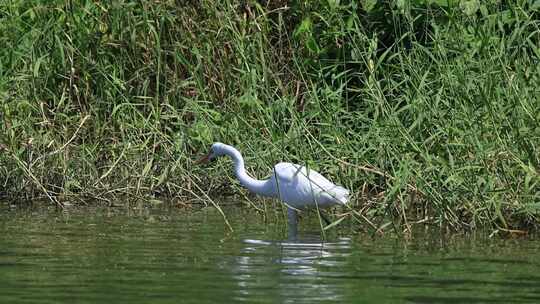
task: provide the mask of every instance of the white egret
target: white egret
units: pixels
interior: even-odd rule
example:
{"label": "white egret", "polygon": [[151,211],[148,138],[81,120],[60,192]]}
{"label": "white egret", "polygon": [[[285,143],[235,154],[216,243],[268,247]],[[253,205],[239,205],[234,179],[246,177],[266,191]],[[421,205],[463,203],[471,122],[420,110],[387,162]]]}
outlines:
{"label": "white egret", "polygon": [[271,177],[265,180],[258,180],[251,177],[246,173],[243,158],[240,152],[232,146],[221,143],[214,143],[211,147],[210,152],[198,162],[206,162],[225,155],[231,157],[234,163],[234,171],[237,178],[243,186],[253,193],[268,197],[273,197],[278,198],[285,203],[288,209],[288,217],[290,228],[296,230],[297,218],[296,211],[314,208],[324,209],[336,205],[345,205],[348,201],[349,191],[342,187],[336,185],[317,172],[300,165],[284,162],[276,164]]}

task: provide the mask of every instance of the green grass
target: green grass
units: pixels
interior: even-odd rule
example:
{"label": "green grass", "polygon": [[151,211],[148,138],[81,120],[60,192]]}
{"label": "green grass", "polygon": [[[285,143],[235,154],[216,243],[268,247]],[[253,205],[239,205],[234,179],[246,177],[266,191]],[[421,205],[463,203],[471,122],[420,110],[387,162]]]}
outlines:
{"label": "green grass", "polygon": [[[219,192],[245,193],[236,183],[228,184],[232,176],[228,161],[211,167],[194,167],[193,159],[203,154],[214,140],[233,144],[243,152],[250,172],[260,177],[268,174],[273,163],[284,160],[306,164],[353,191],[352,209],[347,214],[360,228],[375,229],[392,223],[402,231],[418,222],[467,230],[486,226],[498,229],[526,229],[540,225],[540,4],[536,1],[331,1],[291,2],[287,7],[285,1],[148,1],[103,3],[88,1],[40,1],[0,0],[0,150],[0,196],[9,201],[44,199],[54,204],[105,202],[111,204],[120,199],[195,201],[206,203]],[[250,207],[266,209],[255,201]]]}

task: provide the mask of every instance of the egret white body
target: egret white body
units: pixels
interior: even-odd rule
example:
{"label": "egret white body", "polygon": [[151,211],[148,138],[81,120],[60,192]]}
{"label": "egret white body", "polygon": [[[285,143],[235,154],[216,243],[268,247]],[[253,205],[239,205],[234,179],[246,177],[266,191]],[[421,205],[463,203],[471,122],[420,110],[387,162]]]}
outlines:
{"label": "egret white body", "polygon": [[258,180],[251,177],[246,173],[243,158],[240,152],[232,146],[221,143],[214,143],[211,148],[210,153],[200,161],[206,161],[211,160],[217,157],[226,155],[232,158],[234,165],[234,171],[237,178],[243,186],[253,193],[265,196],[278,198],[287,205],[289,217],[289,225],[293,225],[296,230],[296,210],[302,210],[312,208],[319,208],[323,209],[336,205],[345,205],[348,201],[349,190],[336,185],[317,172],[300,165],[283,162],[275,165],[272,176],[265,180]]}

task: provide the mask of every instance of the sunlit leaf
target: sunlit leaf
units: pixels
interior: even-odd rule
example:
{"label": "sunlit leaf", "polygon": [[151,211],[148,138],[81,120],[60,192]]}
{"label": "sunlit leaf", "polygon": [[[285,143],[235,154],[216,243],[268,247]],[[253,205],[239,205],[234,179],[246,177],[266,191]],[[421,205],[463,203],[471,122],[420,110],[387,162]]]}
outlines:
{"label": "sunlit leaf", "polygon": [[465,0],[460,2],[460,7],[465,14],[469,16],[471,16],[477,12],[480,8],[480,1],[478,0]]}

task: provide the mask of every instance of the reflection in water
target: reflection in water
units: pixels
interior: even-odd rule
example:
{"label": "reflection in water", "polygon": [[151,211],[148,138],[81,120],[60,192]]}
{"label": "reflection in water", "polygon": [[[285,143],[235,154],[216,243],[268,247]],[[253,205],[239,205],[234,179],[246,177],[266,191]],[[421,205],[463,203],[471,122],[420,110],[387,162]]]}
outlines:
{"label": "reflection in water", "polygon": [[[18,304],[23,303],[152,303],[159,304],[194,303],[198,304],[243,302],[250,303],[520,303],[540,303],[540,241],[532,239],[502,240],[456,236],[451,239],[437,233],[418,235],[408,243],[391,236],[371,238],[361,233],[348,238],[334,238],[324,243],[318,234],[301,235],[294,240],[276,241],[284,234],[280,226],[272,226],[237,209],[227,211],[231,225],[238,229],[234,235],[226,234],[221,215],[217,213],[164,211],[139,216],[91,212],[72,214],[0,214],[0,303]],[[317,229],[318,223],[303,222],[303,228]]]}
{"label": "reflection in water", "polygon": [[234,268],[234,278],[239,286],[237,299],[248,302],[261,301],[261,293],[267,294],[271,290],[274,299],[279,298],[281,303],[311,303],[333,301],[340,301],[343,297],[343,286],[332,280],[332,276],[336,276],[336,269],[343,269],[347,258],[350,254],[350,238],[341,238],[334,242],[322,242],[320,235],[308,235],[294,241],[285,241],[277,242],[249,239],[244,239],[241,254],[236,258]]}

